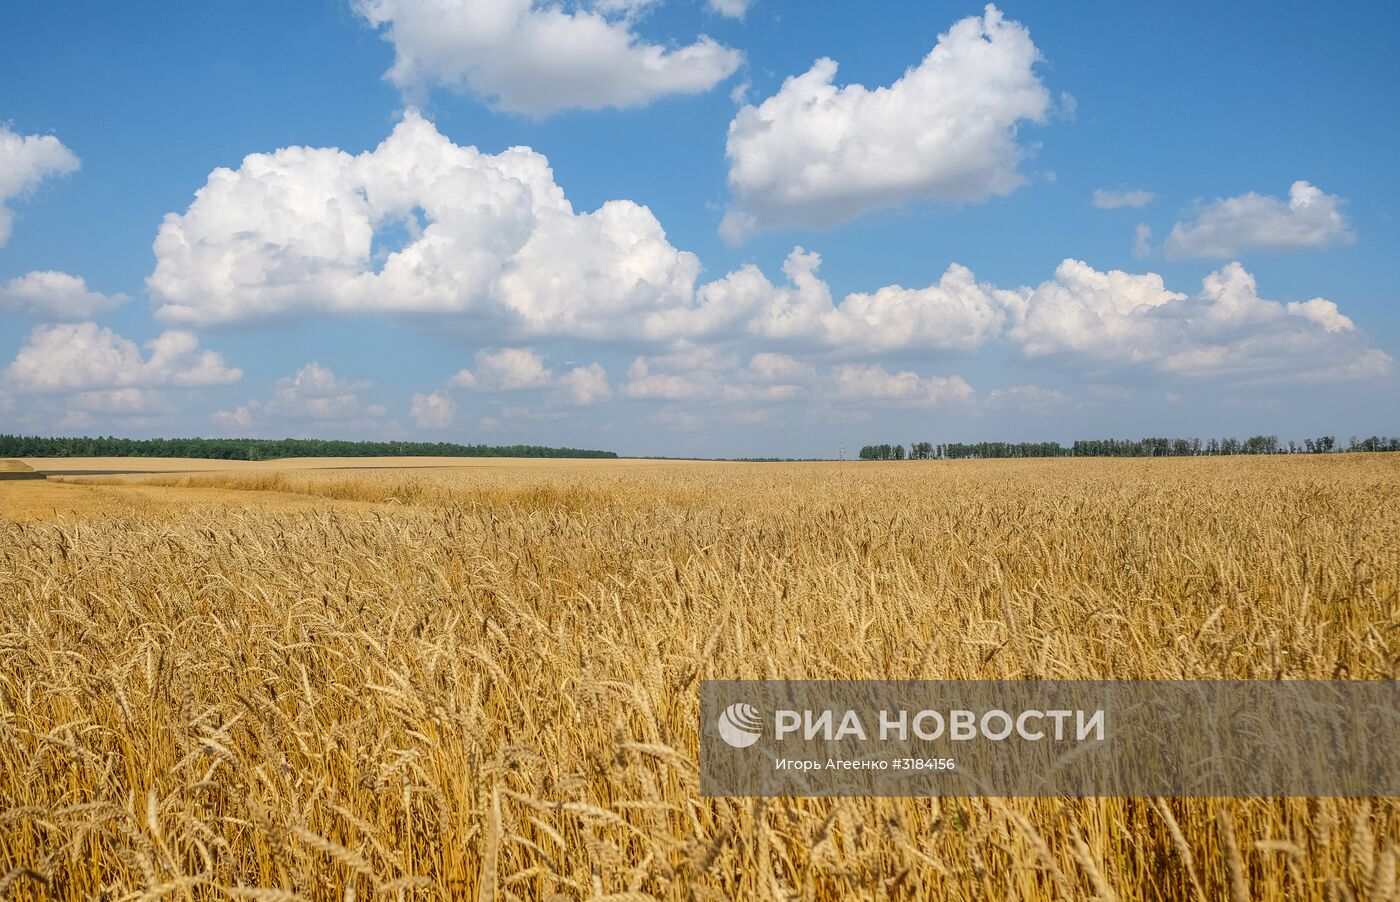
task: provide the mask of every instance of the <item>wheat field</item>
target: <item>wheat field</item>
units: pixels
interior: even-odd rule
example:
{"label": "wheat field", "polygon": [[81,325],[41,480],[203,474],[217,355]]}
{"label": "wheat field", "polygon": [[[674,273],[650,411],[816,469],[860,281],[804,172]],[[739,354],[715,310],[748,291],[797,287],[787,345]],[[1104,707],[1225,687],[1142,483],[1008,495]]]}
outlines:
{"label": "wheat field", "polygon": [[0,894],[20,899],[984,899],[1395,900],[1400,816],[1393,799],[713,799],[698,794],[698,682],[710,678],[1396,678],[1400,645],[1400,456],[1351,455],[1299,458],[789,464],[489,461],[461,467],[333,469],[279,465],[0,483]]}

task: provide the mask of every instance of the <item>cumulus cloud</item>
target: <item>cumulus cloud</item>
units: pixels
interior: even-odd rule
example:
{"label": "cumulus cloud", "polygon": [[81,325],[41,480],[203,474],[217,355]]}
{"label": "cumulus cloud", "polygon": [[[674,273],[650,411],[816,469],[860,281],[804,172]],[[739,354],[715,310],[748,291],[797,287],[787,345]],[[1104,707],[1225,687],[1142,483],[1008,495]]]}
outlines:
{"label": "cumulus cloud", "polygon": [[0,284],[0,309],[12,309],[41,320],[85,320],[114,309],[130,299],[124,294],[108,295],[89,290],[83,278],[56,271],[35,271]]}
{"label": "cumulus cloud", "polygon": [[96,414],[119,414],[126,415],[168,412],[170,408],[163,391],[140,388],[122,388],[79,392],[68,400],[69,411],[83,411]]}
{"label": "cumulus cloud", "polygon": [[1061,407],[1069,401],[1068,397],[1058,390],[1045,388],[1029,384],[1024,384],[1005,389],[995,389],[988,393],[985,400],[985,406],[989,409],[1009,409],[1024,413],[1035,414],[1048,413]]}
{"label": "cumulus cloud", "polygon": [[[1289,342],[1306,352],[1293,366],[1298,374],[1321,366],[1324,354],[1363,356],[1367,341],[1333,303],[1323,298],[1282,303],[1259,299],[1248,274],[1235,263],[1212,275],[1196,296],[1169,289],[1160,274],[1097,270],[1084,261],[1065,260],[1050,279],[1034,288],[1000,288],[955,262],[927,287],[889,285],[836,298],[820,274],[821,256],[798,246],[785,260],[778,283],[752,263],[698,286],[699,259],[672,246],[651,211],[627,200],[611,201],[592,213],[575,213],[542,156],[520,147],[492,156],[453,143],[411,111],[378,148],[355,156],[334,149],[292,148],[247,157],[237,170],[216,170],[185,213],[168,215],[156,241],[157,265],[148,282],[158,316],[171,321],[207,324],[316,311],[437,314],[454,317],[490,343],[511,343],[550,338],[646,343],[618,390],[626,397],[719,397],[727,383],[734,397],[776,396],[797,382],[765,383],[739,363],[738,351],[815,355],[845,363],[892,353],[967,353],[1001,341],[1034,358],[1051,356],[1087,367],[1140,366],[1160,372],[1184,371],[1165,362],[1252,357],[1258,366]],[[556,398],[594,397],[583,374],[562,381],[533,349],[486,350],[450,386],[494,391],[554,387]],[[718,369],[709,375],[654,351],[718,347]],[[409,237],[397,250],[384,250],[384,233],[397,229]],[[1215,372],[1258,370],[1217,367]]]}
{"label": "cumulus cloud", "polygon": [[643,417],[644,421],[670,431],[688,433],[720,426],[740,426],[771,425],[782,421],[782,410],[771,407],[712,407],[701,410],[690,407],[681,408],[668,407]]}
{"label": "cumulus cloud", "polygon": [[679,400],[719,397],[727,381],[722,374],[738,369],[738,361],[733,355],[704,345],[683,345],[671,354],[635,357],[627,372],[627,380],[622,387],[623,394],[632,398]]}
{"label": "cumulus cloud", "polygon": [[217,428],[226,433],[246,433],[254,429],[254,415],[248,405],[241,405],[232,410],[219,410],[211,414],[210,418]]}
{"label": "cumulus cloud", "polygon": [[12,231],[14,214],[8,205],[10,201],[24,196],[48,177],[70,173],[77,170],[80,164],[78,157],[55,137],[48,135],[21,135],[0,123],[0,248],[6,244]]}
{"label": "cumulus cloud", "polygon": [[450,381],[451,386],[486,391],[511,391],[543,387],[551,383],[553,376],[542,357],[533,350],[525,348],[507,348],[494,351],[481,351],[476,354],[476,370],[460,370]]}
{"label": "cumulus cloud", "polygon": [[648,332],[655,338],[692,338],[741,332],[772,338],[811,336],[820,330],[822,316],[832,308],[830,288],[815,274],[820,265],[820,256],[797,247],[782,265],[789,284],[776,287],[755,265],[747,265],[701,287],[694,295],[694,303],[677,304],[668,310],[655,312],[648,321]]}
{"label": "cumulus cloud", "polygon": [[1304,317],[1320,325],[1327,333],[1335,333],[1353,331],[1355,327],[1351,319],[1340,313],[1338,306],[1332,301],[1321,298],[1316,298],[1303,302],[1289,302],[1286,306],[1287,312],[1291,315]]}
{"label": "cumulus cloud", "polygon": [[815,369],[812,364],[784,354],[769,352],[763,352],[752,355],[747,369],[758,378],[765,381],[775,383],[785,382],[789,383],[810,381],[815,375]]}
{"label": "cumulus cloud", "polygon": [[738,333],[761,339],[800,341],[850,352],[872,352],[914,347],[938,350],[970,350],[980,346],[1003,330],[1007,305],[1016,303],[1014,294],[977,281],[970,269],[953,263],[935,284],[914,290],[891,284],[870,293],[855,292],[835,304],[829,287],[818,275],[821,257],[798,246],[783,263],[786,285],[774,285],[752,264],[700,287],[695,304],[652,316],[651,333],[658,337],[692,337]]}
{"label": "cumulus cloud", "polygon": [[268,399],[250,401],[231,410],[217,411],[211,418],[224,431],[245,431],[265,426],[270,421],[295,425],[300,428],[308,423],[329,424],[352,429],[372,427],[384,428],[387,424],[388,410],[381,404],[365,404],[358,395],[371,386],[368,382],[348,382],[337,377],[333,371],[314,361],[308,363],[291,376],[278,379]]}
{"label": "cumulus cloud", "polygon": [[440,391],[428,394],[415,393],[412,397],[410,413],[417,426],[426,429],[444,429],[454,424],[456,417],[456,405],[451,396],[445,392]]}
{"label": "cumulus cloud", "polygon": [[890,406],[933,407],[971,402],[976,394],[961,376],[923,376],[911,371],[891,372],[875,364],[838,364],[821,372],[812,364],[784,354],[761,352],[752,356],[747,366],[741,366],[732,354],[701,345],[684,345],[670,354],[637,357],[630,367],[622,393],[630,398],[690,403],[687,416],[714,420],[712,410],[734,405],[750,410],[761,410],[766,405],[806,398],[853,402],[877,401]]}
{"label": "cumulus cloud", "polygon": [[1033,69],[1041,57],[1027,29],[989,5],[983,16],[963,19],[942,36],[927,57],[890,86],[871,89],[859,84],[835,85],[837,62],[821,58],[806,73],[786,79],[777,93],[755,106],[743,106],[728,128],[729,184],[736,203],[723,224],[722,237],[734,242],[756,228],[791,225],[831,226],[873,210],[918,198],[954,202],[976,201],[1008,194],[1027,181],[1017,167],[1029,151],[1016,138],[1021,121],[1044,122],[1052,108],[1052,97]]}
{"label": "cumulus cloud", "polygon": [[1139,223],[1135,229],[1132,253],[1134,257],[1140,259],[1150,256],[1152,252],[1152,229],[1146,223]]}
{"label": "cumulus cloud", "polygon": [[1007,295],[992,287],[979,284],[970,269],[953,263],[936,284],[920,289],[907,289],[895,284],[882,288],[872,294],[852,293],[822,319],[827,343],[847,348],[881,350],[912,346],[942,350],[971,350],[981,346],[1000,332],[1005,320]]}
{"label": "cumulus cloud", "polygon": [[588,406],[600,401],[610,399],[613,393],[606,372],[602,366],[596,362],[585,366],[575,367],[560,377],[559,382],[570,401],[577,406]]}
{"label": "cumulus cloud", "polygon": [[227,384],[240,380],[242,371],[226,364],[220,353],[199,349],[197,337],[186,331],[170,330],[145,343],[146,356],[134,342],[92,322],[36,327],[4,374],[8,383],[27,392],[64,392],[126,388],[197,387]]}
{"label": "cumulus cloud", "polygon": [[339,378],[329,369],[314,361],[304,366],[292,376],[278,380],[269,399],[264,406],[268,412],[286,418],[309,417],[315,419],[353,419],[363,416],[380,417],[388,413],[382,405],[363,405],[357,394],[369,387],[369,382],[347,382]]}
{"label": "cumulus cloud", "polygon": [[960,375],[926,375],[910,369],[892,370],[874,363],[838,363],[822,369],[791,356],[766,352],[753,355],[747,367],[738,367],[731,355],[692,345],[672,354],[636,358],[622,391],[628,397],[668,403],[646,419],[673,429],[690,429],[710,423],[764,422],[779,418],[790,402],[817,403],[823,416],[860,417],[873,408],[925,410],[937,409],[972,417],[997,410],[1026,414],[1052,414],[1072,401],[1063,391],[1027,383],[980,393]]}
{"label": "cumulus cloud", "polygon": [[731,18],[743,18],[755,0],[708,0],[708,4],[711,10],[723,16]]}
{"label": "cumulus cloud", "polygon": [[[239,170],[216,169],[184,214],[167,214],[154,245],[158,265],[147,281],[157,316],[171,322],[207,324],[315,311],[468,314],[493,319],[522,333],[609,337],[654,313],[688,303],[699,267],[696,257],[673,248],[650,210],[627,200],[610,201],[592,213],[575,214],[543,157],[523,147],[492,156],[453,143],[411,110],[381,145],[356,157],[333,148],[293,147],[246,157]],[[386,253],[376,247],[385,232],[408,224],[412,237],[404,246]]]}
{"label": "cumulus cloud", "polygon": [[1305,371],[1300,377],[1302,381],[1317,383],[1324,382],[1371,381],[1385,378],[1392,372],[1394,361],[1389,355],[1378,349],[1368,349],[1355,356],[1335,364]]}
{"label": "cumulus cloud", "polygon": [[753,354],[747,366],[742,366],[737,355],[729,351],[690,342],[680,342],[669,354],[636,357],[630,367],[622,390],[627,397],[675,401],[696,400],[753,404],[791,400],[803,394],[816,377],[816,370],[811,364],[788,355],[770,352]]}
{"label": "cumulus cloud", "polygon": [[1119,190],[1103,189],[1098,189],[1093,192],[1092,202],[1095,207],[1102,209],[1133,208],[1142,208],[1154,200],[1156,196],[1153,192],[1141,189],[1123,189]]}
{"label": "cumulus cloud", "polygon": [[[1236,261],[1205,277],[1199,293],[1188,295],[1167,289],[1160,275],[1097,271],[1082,261],[1066,260],[1057,269],[1054,278],[1032,289],[1023,289],[1007,335],[1030,357],[1059,356],[1089,366],[1099,364],[1138,366],[1169,375],[1254,380],[1307,380],[1326,370],[1338,377],[1372,378],[1388,372],[1390,357],[1369,347],[1365,338],[1331,300],[1319,298],[1286,304],[1260,297],[1255,278]],[[1341,361],[1369,360],[1367,366],[1338,370]]]}
{"label": "cumulus cloud", "polygon": [[1326,193],[1306,181],[1298,180],[1291,185],[1287,201],[1252,193],[1217,200],[1198,206],[1192,219],[1175,223],[1164,244],[1167,255],[1174,258],[1229,258],[1248,250],[1294,251],[1318,249],[1353,243],[1355,236],[1343,211],[1344,199]]}
{"label": "cumulus cloud", "polygon": [[1065,260],[1057,268],[1053,279],[1023,293],[1022,306],[1009,333],[1030,357],[1075,352],[1097,356],[1116,354],[1128,360],[1139,359],[1153,343],[1152,334],[1157,322],[1149,312],[1186,296],[1167,290],[1161,276],[1153,273],[1138,275],[1118,271],[1100,272],[1082,261]]}
{"label": "cumulus cloud", "polygon": [[612,397],[613,393],[606,371],[600,363],[575,366],[557,377],[541,355],[529,348],[506,348],[495,350],[483,350],[476,353],[474,369],[462,369],[449,380],[448,387],[487,392],[507,392],[551,388],[555,390],[548,396],[550,404],[563,403],[576,407],[589,406]]}
{"label": "cumulus cloud", "polygon": [[976,396],[972,388],[960,375],[923,377],[912,371],[892,372],[875,364],[848,364],[835,367],[834,378],[837,396],[846,399],[896,402],[924,407],[933,407],[971,403]]}
{"label": "cumulus cloud", "polygon": [[[743,54],[702,35],[691,44],[670,48],[644,40],[633,28],[635,16],[648,4],[634,0],[609,0],[565,6],[539,0],[352,0],[353,9],[395,46],[395,63],[385,76],[402,89],[411,91],[431,84],[478,95],[499,110],[542,116],[569,108],[636,107],[665,96],[704,93],[732,74],[743,61]],[[741,0],[719,0],[725,8],[735,8]]]}

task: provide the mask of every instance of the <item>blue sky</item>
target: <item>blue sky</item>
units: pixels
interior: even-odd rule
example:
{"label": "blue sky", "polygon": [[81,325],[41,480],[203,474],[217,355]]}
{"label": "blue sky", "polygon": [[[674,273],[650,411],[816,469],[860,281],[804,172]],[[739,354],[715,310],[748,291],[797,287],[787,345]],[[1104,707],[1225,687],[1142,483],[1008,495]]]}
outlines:
{"label": "blue sky", "polygon": [[[11,221],[0,267],[0,430],[72,434],[387,437],[599,446],[637,454],[828,456],[866,442],[1274,433],[1287,437],[1395,431],[1400,320],[1395,306],[1400,63],[1391,52],[1400,16],[1390,5],[1180,4],[1167,11],[1119,4],[789,4],[768,0],[607,0],[564,7],[518,0],[448,4],[436,15],[418,0],[293,4],[10,4],[0,9],[0,196]],[[245,156],[296,147],[345,151],[319,160]],[[495,155],[517,145],[537,164],[526,176]],[[232,170],[228,187],[194,200],[219,166]],[[175,219],[164,253],[154,243],[167,215]]]}

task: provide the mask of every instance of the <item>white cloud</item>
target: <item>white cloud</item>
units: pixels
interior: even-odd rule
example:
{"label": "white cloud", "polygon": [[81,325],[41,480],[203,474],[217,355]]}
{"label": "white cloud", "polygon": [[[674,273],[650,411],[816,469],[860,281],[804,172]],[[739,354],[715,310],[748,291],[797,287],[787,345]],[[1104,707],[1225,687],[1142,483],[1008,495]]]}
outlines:
{"label": "white cloud", "polygon": [[668,96],[706,92],[738,69],[744,55],[703,35],[689,45],[670,48],[644,40],[632,28],[634,15],[647,4],[615,0],[568,6],[534,0],[352,0],[353,9],[395,46],[395,62],[386,77],[402,89],[411,90],[434,84],[477,95],[501,110],[540,116],[571,108],[635,107]]}
{"label": "white cloud", "polygon": [[605,15],[613,15],[627,17],[638,17],[648,11],[651,7],[659,5],[663,0],[593,0],[592,8],[596,11]]}
{"label": "white cloud", "polygon": [[633,398],[680,400],[716,397],[723,391],[724,382],[719,373],[737,362],[710,349],[701,347],[690,353],[635,358],[628,370],[627,381],[622,388],[624,395]]}
{"label": "white cloud", "polygon": [[1152,252],[1152,230],[1146,223],[1139,223],[1135,229],[1133,248],[1133,257],[1140,259],[1150,256]]}
{"label": "white cloud", "polygon": [[[522,147],[493,156],[454,144],[412,110],[377,149],[353,156],[336,149],[294,147],[248,156],[238,170],[216,169],[184,214],[167,214],[154,245],[158,264],[148,282],[156,315],[170,322],[209,324],[315,311],[477,314],[522,333],[604,336],[640,329],[649,313],[688,304],[700,264],[694,255],[674,249],[650,210],[626,200],[610,201],[592,213],[575,214],[542,156]],[[376,254],[376,234],[409,223],[412,239],[397,251]]]}
{"label": "white cloud", "polygon": [[0,123],[0,248],[6,244],[11,233],[14,213],[7,205],[9,201],[24,196],[50,176],[67,174],[77,170],[80,164],[78,158],[55,137],[48,135],[21,135]]}
{"label": "white cloud", "polygon": [[[576,366],[556,377],[541,355],[529,348],[507,348],[496,350],[483,350],[476,353],[474,369],[462,369],[449,380],[448,387],[491,392],[508,392],[552,387],[557,390],[547,399],[549,407],[561,402],[576,407],[589,406],[612,397],[613,392],[605,369],[598,363]],[[531,416],[556,416],[558,412],[530,411]],[[523,412],[525,408],[509,408]]]}
{"label": "white cloud", "polygon": [[121,388],[80,392],[69,400],[70,409],[102,414],[145,414],[168,411],[165,395],[161,391],[139,388]]}
{"label": "white cloud", "polygon": [[708,0],[708,4],[711,10],[723,16],[731,18],[743,18],[755,0]]}
{"label": "white cloud", "polygon": [[791,356],[772,352],[762,352],[753,355],[748,365],[748,370],[761,380],[769,382],[803,382],[811,380],[815,375],[815,368],[809,363],[798,360]]}
{"label": "white cloud", "polygon": [[1148,315],[1149,311],[1186,296],[1166,290],[1162,277],[1156,274],[1133,275],[1119,271],[1099,272],[1082,261],[1064,260],[1055,271],[1055,278],[1026,293],[1024,310],[1010,330],[1010,335],[1029,356],[1076,352],[1100,357],[1117,355],[1130,361],[1142,356],[1145,348],[1151,345],[1156,321]]}
{"label": "white cloud", "polygon": [[823,316],[831,312],[832,300],[830,289],[816,274],[821,257],[797,247],[782,265],[789,284],[781,287],[773,285],[756,266],[747,265],[703,286],[694,295],[695,304],[687,303],[653,314],[648,325],[653,338],[690,338],[734,332],[743,332],[768,338],[795,338],[816,336],[821,332]]}
{"label": "white cloud", "polygon": [[779,416],[785,402],[806,402],[815,410],[856,410],[873,404],[882,408],[946,409],[974,416],[982,410],[1017,410],[1024,413],[1048,413],[1071,400],[1058,390],[1025,384],[980,395],[959,375],[921,375],[912,370],[890,371],[878,364],[858,363],[835,364],[820,372],[812,363],[783,354],[765,352],[754,354],[747,367],[737,367],[733,358],[704,346],[686,346],[674,353],[634,360],[622,394],[651,401],[686,402],[681,408],[666,408],[651,420],[672,427],[691,427],[706,423],[765,422]]}
{"label": "white cloud", "polygon": [[1069,398],[1063,393],[1054,389],[1048,389],[1026,383],[1006,389],[995,389],[988,393],[984,404],[991,409],[1009,409],[1032,414],[1049,413],[1067,403]]}
{"label": "white cloud", "polygon": [[1286,251],[1317,249],[1353,243],[1355,238],[1343,210],[1344,200],[1337,196],[1329,195],[1307,182],[1300,180],[1291,184],[1288,201],[1252,193],[1218,200],[1196,207],[1194,219],[1175,223],[1163,246],[1170,258],[1204,257],[1229,258],[1251,249]]}
{"label": "white cloud", "polygon": [[357,394],[370,386],[367,382],[347,382],[340,379],[329,369],[314,361],[305,365],[292,376],[278,380],[269,399],[264,406],[265,411],[284,418],[296,418],[307,417],[320,420],[349,420],[364,416],[381,417],[388,413],[382,405],[363,405]]}
{"label": "white cloud", "polygon": [[621,387],[624,394],[631,398],[728,402],[755,404],[793,399],[803,394],[817,372],[811,364],[788,355],[768,352],[755,353],[746,367],[741,366],[738,357],[729,351],[701,344],[681,342],[669,354],[637,357],[628,369],[628,381]]}
{"label": "white cloud", "polygon": [[744,106],[730,124],[727,145],[730,187],[736,202],[721,230],[731,243],[756,228],[789,225],[830,226],[872,210],[919,198],[963,203],[1008,194],[1027,181],[1017,167],[1029,151],[1017,141],[1018,122],[1045,122],[1052,105],[1051,96],[1033,70],[1040,56],[1027,30],[989,5],[982,17],[970,17],[955,23],[923,61],[888,87],[835,86],[836,61],[820,58],[807,73],[787,79],[776,94],[756,106]]}
{"label": "white cloud", "polygon": [[789,284],[775,287],[755,266],[746,266],[698,289],[695,304],[652,316],[650,333],[657,337],[693,337],[739,333],[762,339],[800,341],[856,353],[912,347],[941,350],[965,350],[977,348],[1000,332],[1006,319],[1005,306],[1018,303],[1014,294],[977,281],[972,271],[953,263],[935,284],[917,290],[891,284],[872,293],[851,293],[835,304],[828,286],[817,274],[822,257],[798,246],[782,266]]}
{"label": "white cloud", "polygon": [[842,363],[820,374],[812,364],[784,354],[761,351],[743,368],[731,354],[702,345],[683,345],[671,354],[635,358],[622,391],[629,398],[687,402],[686,410],[667,409],[655,421],[674,427],[694,426],[706,422],[735,422],[736,410],[748,411],[751,422],[770,418],[775,414],[765,406],[802,399],[832,399],[863,402],[875,400],[894,406],[932,407],[970,402],[975,394],[961,377],[922,377],[910,371],[891,373],[876,365]]}
{"label": "white cloud", "polygon": [[487,391],[510,391],[543,387],[550,384],[553,377],[542,357],[531,349],[521,348],[507,348],[495,351],[481,351],[476,354],[476,370],[460,370],[450,382],[451,386]]}
{"label": "white cloud", "polygon": [[878,365],[868,364],[849,364],[835,367],[834,376],[837,397],[851,400],[896,402],[921,407],[938,407],[948,405],[968,404],[974,400],[975,392],[963,378],[957,375],[924,377],[912,371],[891,372]]}
{"label": "white cloud", "polygon": [[218,411],[212,417],[215,423],[227,431],[247,430],[266,425],[270,421],[301,426],[307,423],[330,424],[345,428],[385,428],[388,424],[388,410],[381,404],[365,404],[358,394],[371,386],[366,382],[346,382],[318,362],[312,361],[301,368],[292,376],[278,379],[267,401],[252,400],[229,411]]}
{"label": "white cloud", "polygon": [[706,416],[687,410],[666,409],[647,416],[646,421],[670,430],[684,432],[695,432],[705,426],[708,420]]}
{"label": "white cloud", "polygon": [[255,415],[247,404],[236,407],[233,411],[224,410],[216,411],[211,415],[211,419],[218,428],[227,433],[245,433],[255,427]]}
{"label": "white cloud", "polygon": [[1123,189],[1119,190],[1103,189],[1098,189],[1093,192],[1092,202],[1095,207],[1102,209],[1133,208],[1141,208],[1152,202],[1156,196],[1153,192],[1141,189]]}
{"label": "white cloud", "polygon": [[502,405],[499,409],[500,416],[512,420],[540,422],[547,422],[560,420],[565,418],[567,414],[559,410],[541,407],[519,406]]}
{"label": "white cloud", "polygon": [[1304,372],[1301,377],[1302,381],[1313,382],[1371,381],[1386,378],[1393,371],[1394,360],[1386,353],[1378,349],[1369,349],[1350,359],[1345,359],[1338,363]]}
{"label": "white cloud", "polygon": [[1332,301],[1320,298],[1315,298],[1305,302],[1291,302],[1286,305],[1287,312],[1291,315],[1303,317],[1319,324],[1329,333],[1345,332],[1354,330],[1354,324],[1351,319],[1341,314],[1337,305]]}
{"label": "white cloud", "polygon": [[5,373],[6,380],[23,391],[54,392],[162,387],[198,387],[232,383],[242,378],[241,370],[227,366],[220,353],[198,349],[198,340],[189,332],[170,330],[144,344],[150,353],[144,357],[135,343],[93,322],[82,323],[36,327]]}
{"label": "white cloud", "polygon": [[89,290],[83,278],[56,271],[35,271],[0,284],[0,309],[7,308],[17,310],[37,319],[52,320],[85,320],[114,309],[130,299],[126,294],[107,295]]}
{"label": "white cloud", "polygon": [[772,424],[781,420],[781,412],[774,408],[738,407],[734,408],[712,408],[704,410],[666,408],[644,417],[644,421],[677,432],[693,432],[719,425],[750,426],[764,424]]}
{"label": "white cloud", "polygon": [[1220,333],[1247,327],[1256,332],[1261,332],[1271,324],[1287,324],[1284,305],[1260,298],[1255,278],[1236,261],[1206,276],[1192,308],[1188,308],[1188,328],[1203,333]]}
{"label": "white cloud", "polygon": [[[1274,350],[1290,339],[1310,349],[1296,372],[1322,366],[1322,353],[1359,356],[1366,340],[1326,298],[1283,304],[1259,299],[1248,273],[1234,264],[1209,277],[1197,296],[1169,290],[1159,274],[1096,270],[1083,261],[1067,260],[1041,286],[1010,290],[982,281],[956,262],[926,288],[890,285],[836,299],[819,273],[821,255],[796,247],[783,264],[784,281],[776,284],[751,263],[697,287],[699,259],[672,246],[651,211],[629,201],[612,201],[592,213],[575,214],[543,157],[520,147],[494,156],[453,144],[413,111],[376,150],[353,156],[334,149],[295,148],[248,156],[238,170],[216,170],[184,215],[168,215],[156,243],[157,268],[148,281],[157,313],[165,319],[206,324],[310,312],[434,313],[468,325],[484,342],[513,343],[558,336],[581,341],[626,341],[646,344],[618,391],[627,397],[716,398],[774,398],[798,383],[764,381],[738,364],[740,353],[785,352],[847,363],[894,351],[967,353],[1002,340],[1029,355],[1089,366],[1140,366],[1168,373],[1167,358],[1198,352],[1254,361],[1231,371],[1286,370]],[[565,399],[570,392],[533,349],[482,351],[475,367],[458,374],[451,386],[497,391],[554,386]],[[664,360],[663,348],[694,350],[700,342],[718,350],[719,370]],[[397,229],[409,233],[407,244],[395,251],[376,250],[377,235]]]}
{"label": "white cloud", "polygon": [[456,417],[456,404],[446,392],[439,391],[429,394],[415,393],[412,397],[410,414],[419,428],[430,429],[444,429],[454,424]]}
{"label": "white cloud", "polygon": [[[1194,297],[1168,290],[1158,274],[1131,275],[1120,271],[1099,272],[1081,261],[1066,260],[1056,270],[1055,278],[1021,294],[1023,304],[1007,334],[1030,357],[1056,355],[1090,368],[1096,365],[1138,366],[1179,377],[1205,377],[1255,381],[1310,380],[1323,371],[1334,374],[1327,378],[1368,378],[1385,374],[1390,357],[1367,346],[1365,338],[1331,301],[1321,298],[1285,304],[1260,297],[1255,278],[1236,262],[1208,275]],[[1346,367],[1339,362],[1367,360],[1366,366]]]}
{"label": "white cloud", "polygon": [[1000,332],[1006,318],[1002,293],[990,286],[980,286],[971,270],[953,263],[936,284],[922,289],[907,289],[897,285],[884,287],[872,294],[852,293],[823,319],[826,343],[850,349],[879,350],[913,346],[943,350],[971,350],[981,346]]}
{"label": "white cloud", "polygon": [[596,362],[586,366],[575,367],[560,377],[559,382],[574,405],[581,406],[588,406],[602,400],[607,400],[613,396],[606,372],[602,366]]}
{"label": "white cloud", "polygon": [[727,384],[723,386],[719,396],[725,401],[753,403],[788,401],[799,397],[805,393],[805,386],[789,384],[759,384],[749,381]]}

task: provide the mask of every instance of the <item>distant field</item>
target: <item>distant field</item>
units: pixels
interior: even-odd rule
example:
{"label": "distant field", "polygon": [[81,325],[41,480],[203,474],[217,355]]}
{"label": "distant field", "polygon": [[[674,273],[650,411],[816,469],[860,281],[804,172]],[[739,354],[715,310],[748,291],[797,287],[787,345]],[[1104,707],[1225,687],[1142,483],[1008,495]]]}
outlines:
{"label": "distant field", "polygon": [[[538,471],[560,475],[604,471],[618,473],[686,466],[706,465],[652,460],[441,457],[307,458],[255,462],[219,459],[110,457],[106,458],[28,458],[13,463],[50,477],[46,482],[7,487],[0,499],[0,518],[16,521],[72,516],[139,512],[147,516],[179,514],[208,505],[252,508],[326,506],[339,494],[342,501],[374,500],[400,504],[404,493],[445,478],[455,471],[504,470]],[[322,471],[317,491],[305,491],[317,471]]]}
{"label": "distant field", "polygon": [[[255,472],[330,469],[368,469],[510,467],[538,468],[618,465],[618,459],[489,458],[485,457],[363,457],[341,458],[293,458],[282,460],[254,461],[188,458],[102,457],[66,457],[62,458],[24,458],[21,462],[38,471],[49,473],[80,472],[133,473],[204,472]],[[669,461],[625,461],[632,464],[667,465]]]}
{"label": "distant field", "polygon": [[1396,678],[1400,635],[1400,454],[1319,457],[761,464],[608,460],[368,459],[245,463],[121,458],[24,462],[42,471],[141,471],[0,484],[0,641],[0,886],[21,897],[597,899],[1393,899],[1400,817],[1393,800],[703,799],[697,792],[698,681],[709,678]]}

